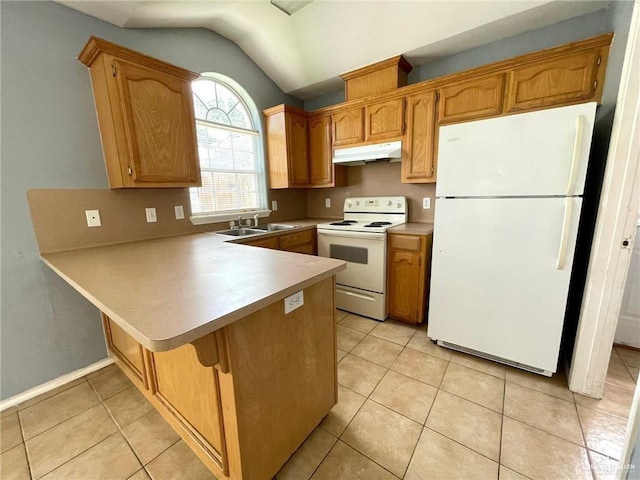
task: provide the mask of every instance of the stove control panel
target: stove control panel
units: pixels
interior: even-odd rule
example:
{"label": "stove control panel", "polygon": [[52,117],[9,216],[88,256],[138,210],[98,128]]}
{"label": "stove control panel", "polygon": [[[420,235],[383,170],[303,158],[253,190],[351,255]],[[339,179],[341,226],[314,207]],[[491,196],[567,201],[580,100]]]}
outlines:
{"label": "stove control panel", "polygon": [[344,212],[377,213],[407,213],[407,204],[406,197],[400,196],[395,196],[393,197],[354,197],[345,199]]}

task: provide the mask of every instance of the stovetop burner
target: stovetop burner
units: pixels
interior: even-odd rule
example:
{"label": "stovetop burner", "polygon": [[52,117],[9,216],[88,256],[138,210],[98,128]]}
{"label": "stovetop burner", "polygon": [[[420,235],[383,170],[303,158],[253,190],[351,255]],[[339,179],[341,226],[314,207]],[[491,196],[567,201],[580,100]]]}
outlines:
{"label": "stovetop burner", "polygon": [[384,221],[377,221],[364,225],[364,227],[371,227],[371,228],[375,227],[379,227],[392,224],[392,222]]}
{"label": "stovetop burner", "polygon": [[353,220],[342,220],[342,221],[330,223],[330,225],[343,226],[348,226],[352,224],[358,223],[357,221]]}

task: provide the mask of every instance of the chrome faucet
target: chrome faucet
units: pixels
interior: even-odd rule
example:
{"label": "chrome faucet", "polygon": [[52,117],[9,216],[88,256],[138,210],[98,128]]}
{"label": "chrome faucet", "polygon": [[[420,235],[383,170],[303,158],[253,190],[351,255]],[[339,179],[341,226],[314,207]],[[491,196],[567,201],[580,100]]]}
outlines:
{"label": "chrome faucet", "polygon": [[258,227],[258,220],[259,214],[255,214],[253,217],[254,221],[254,226],[257,227]]}
{"label": "chrome faucet", "polygon": [[242,216],[241,214],[238,218],[238,228],[242,228]]}

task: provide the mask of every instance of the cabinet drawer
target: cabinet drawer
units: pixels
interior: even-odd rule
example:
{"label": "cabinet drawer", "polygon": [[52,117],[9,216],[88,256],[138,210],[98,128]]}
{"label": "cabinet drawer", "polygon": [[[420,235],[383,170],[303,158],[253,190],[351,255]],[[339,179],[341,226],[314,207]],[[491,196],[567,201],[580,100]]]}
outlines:
{"label": "cabinet drawer", "polygon": [[445,123],[471,120],[499,115],[503,112],[505,75],[501,74],[488,75],[467,81],[453,84],[440,89],[439,113],[439,123]]}
{"label": "cabinet drawer", "polygon": [[244,244],[258,247],[274,249],[278,249],[278,237],[272,237],[244,242]]}
{"label": "cabinet drawer", "polygon": [[411,235],[407,235],[391,234],[389,237],[389,246],[390,248],[406,250],[418,252],[422,251],[421,250],[421,243],[423,237]]}
{"label": "cabinet drawer", "polygon": [[284,234],[279,237],[279,246],[281,250],[291,251],[291,250],[306,244],[311,244],[313,247],[315,243],[315,230],[306,230],[304,231],[296,232],[294,233]]}

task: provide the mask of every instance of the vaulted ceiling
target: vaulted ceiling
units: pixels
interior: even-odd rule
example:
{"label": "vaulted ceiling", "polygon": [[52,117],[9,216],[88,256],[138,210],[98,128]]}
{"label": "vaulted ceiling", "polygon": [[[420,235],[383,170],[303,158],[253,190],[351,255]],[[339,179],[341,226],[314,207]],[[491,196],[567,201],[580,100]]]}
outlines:
{"label": "vaulted ceiling", "polygon": [[416,66],[438,58],[604,8],[608,2],[573,0],[490,0],[420,0],[416,1],[396,0],[312,0],[290,16],[266,0],[233,0],[93,1],[59,0],[60,3],[123,28],[200,27],[207,28],[233,41],[285,92],[302,99],[307,99],[341,87],[340,74],[401,54]]}

